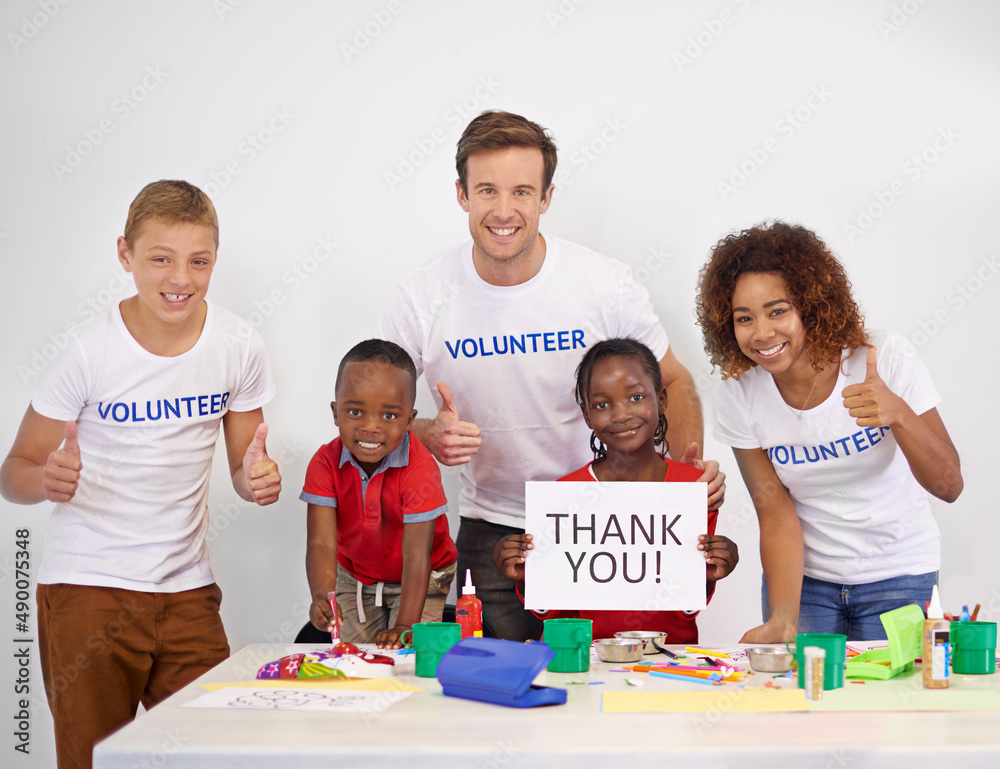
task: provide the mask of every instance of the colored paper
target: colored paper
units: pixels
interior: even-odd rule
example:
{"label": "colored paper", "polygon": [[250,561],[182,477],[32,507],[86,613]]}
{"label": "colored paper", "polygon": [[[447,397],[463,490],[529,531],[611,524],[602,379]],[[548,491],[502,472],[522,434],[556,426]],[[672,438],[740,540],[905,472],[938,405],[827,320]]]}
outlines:
{"label": "colored paper", "polygon": [[363,691],[406,692],[424,691],[421,687],[407,683],[395,678],[369,679],[347,679],[330,678],[326,679],[282,679],[268,680],[264,682],[258,680],[242,682],[214,683],[200,684],[200,687],[209,691],[216,691],[229,687],[261,688],[262,684],[271,689],[342,689]]}
{"label": "colored paper", "polygon": [[320,691],[298,687],[274,687],[269,685],[255,687],[231,686],[208,692],[184,704],[180,707],[249,710],[281,710],[335,712],[379,712],[413,693],[408,691],[376,691],[356,690]]}
{"label": "colored paper", "polygon": [[603,712],[612,713],[644,712],[649,713],[672,712],[787,712],[810,710],[810,704],[800,689],[765,689],[726,687],[719,687],[717,691],[634,691],[605,692],[603,696]]}
{"label": "colored paper", "polygon": [[927,690],[922,688],[919,675],[915,675],[911,680],[917,685],[911,687],[885,686],[887,682],[869,681],[862,685],[845,684],[845,688],[826,692],[824,698],[811,702],[813,710],[823,712],[851,711],[855,712],[900,711],[1000,711],[1000,692],[993,690],[963,689],[953,684],[949,689]]}

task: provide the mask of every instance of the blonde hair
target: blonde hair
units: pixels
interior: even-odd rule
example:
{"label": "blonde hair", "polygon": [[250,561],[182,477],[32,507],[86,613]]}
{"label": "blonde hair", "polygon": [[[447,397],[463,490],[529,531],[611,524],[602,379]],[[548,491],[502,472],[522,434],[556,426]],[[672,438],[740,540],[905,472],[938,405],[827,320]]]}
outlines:
{"label": "blonde hair", "polygon": [[132,247],[139,235],[142,226],[147,220],[156,219],[168,223],[189,222],[205,225],[213,231],[215,246],[219,246],[219,228],[216,210],[208,196],[199,188],[185,181],[177,180],[161,180],[146,185],[130,204],[124,232],[125,241]]}

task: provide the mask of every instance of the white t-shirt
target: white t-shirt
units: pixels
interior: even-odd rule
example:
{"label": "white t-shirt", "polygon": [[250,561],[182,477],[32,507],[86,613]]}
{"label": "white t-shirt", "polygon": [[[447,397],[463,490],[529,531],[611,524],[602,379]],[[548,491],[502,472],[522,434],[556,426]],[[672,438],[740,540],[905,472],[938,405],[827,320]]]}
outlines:
{"label": "white t-shirt", "polygon": [[77,333],[75,341],[44,373],[31,405],[41,415],[62,421],[77,420],[82,467],[78,491],[70,502],[56,505],[48,528],[38,580],[42,584],[65,583],[122,588],[147,592],[179,592],[213,583],[205,539],[210,468],[223,415],[228,411],[252,411],[272,399],[275,391],[269,361],[261,338],[244,319],[209,303],[204,327],[195,347],[176,357],[159,357],[143,349],[127,330],[116,304]]}
{"label": "white t-shirt", "polygon": [[438,405],[437,381],[451,386],[460,419],[476,423],[482,430],[483,444],[470,463],[462,466],[461,516],[517,527],[524,526],[524,481],[556,479],[591,460],[590,432],[574,399],[575,370],[588,346],[612,337],[632,337],[645,343],[659,360],[668,351],[667,335],[651,306],[647,290],[634,279],[628,266],[566,241],[546,237],[547,254],[539,273],[523,284],[507,287],[492,286],[481,279],[474,267],[471,241],[426,263],[403,281],[379,324],[378,336],[399,343],[413,358],[419,373],[423,372]]}
{"label": "white t-shirt", "polygon": [[[786,404],[769,374],[758,366],[719,385],[716,400],[715,438],[740,449],[765,448],[782,484],[788,489],[801,522],[804,546],[804,574],[817,579],[844,584],[864,584],[893,577],[933,572],[940,568],[940,535],[925,491],[916,481],[889,428],[859,428],[844,406],[841,392],[847,386],[865,381],[867,348],[861,347],[842,362],[839,377],[832,394],[821,404],[802,413]],[[892,392],[900,396],[919,416],[936,406],[941,401],[925,367],[898,335],[869,330],[869,342],[877,348],[877,370]]]}

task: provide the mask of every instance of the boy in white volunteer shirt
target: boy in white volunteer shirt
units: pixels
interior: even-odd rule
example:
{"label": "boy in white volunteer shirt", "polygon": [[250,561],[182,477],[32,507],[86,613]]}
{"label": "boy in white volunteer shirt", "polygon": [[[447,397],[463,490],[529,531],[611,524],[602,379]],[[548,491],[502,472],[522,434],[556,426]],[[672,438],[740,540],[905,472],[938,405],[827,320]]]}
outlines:
{"label": "boy in white volunteer shirt", "polygon": [[266,454],[262,405],[272,399],[275,389],[263,341],[245,321],[205,300],[218,249],[218,220],[212,203],[201,190],[183,181],[161,181],[145,186],[130,206],[124,234],[116,244],[120,263],[133,277],[138,292],[85,325],[43,376],[0,473],[0,490],[9,501],[31,505],[46,500],[56,503],[49,525],[37,588],[39,651],[47,697],[53,714],[59,768],[91,766],[93,744],[134,717],[140,702],[148,709],[228,656],[228,644],[219,614],[221,593],[211,573],[206,542],[208,481],[219,425],[223,426],[233,487],[242,498],[264,506],[277,501],[281,483],[277,465]]}

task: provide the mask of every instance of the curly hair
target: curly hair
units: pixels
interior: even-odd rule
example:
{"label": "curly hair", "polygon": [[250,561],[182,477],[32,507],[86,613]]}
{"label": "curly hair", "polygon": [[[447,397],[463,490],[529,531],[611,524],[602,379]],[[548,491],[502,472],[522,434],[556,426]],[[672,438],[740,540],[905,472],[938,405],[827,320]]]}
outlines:
{"label": "curly hair", "polygon": [[775,221],[769,226],[764,223],[738,233],[731,233],[716,244],[708,261],[700,272],[697,303],[697,321],[702,329],[705,350],[712,364],[721,369],[723,379],[738,378],[756,364],[742,353],[735,338],[732,308],[732,299],[738,278],[745,273],[777,272],[784,279],[792,302],[800,315],[807,341],[806,347],[812,367],[818,369],[829,363],[839,363],[843,348],[854,350],[866,343],[864,320],[852,296],[850,282],[843,267],[815,233],[801,226]]}
{"label": "curly hair", "polygon": [[[599,360],[610,357],[625,357],[635,359],[651,377],[655,391],[659,393],[663,388],[662,375],[658,362],[651,350],[643,343],[631,338],[614,338],[598,342],[587,350],[576,370],[576,378],[575,399],[583,409],[588,402],[590,386],[595,365]],[[660,455],[665,456],[669,448],[666,438],[667,424],[665,414],[660,413],[653,438],[654,447],[659,446]],[[596,461],[606,458],[606,448],[592,431],[591,446]]]}

